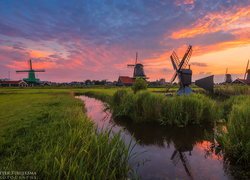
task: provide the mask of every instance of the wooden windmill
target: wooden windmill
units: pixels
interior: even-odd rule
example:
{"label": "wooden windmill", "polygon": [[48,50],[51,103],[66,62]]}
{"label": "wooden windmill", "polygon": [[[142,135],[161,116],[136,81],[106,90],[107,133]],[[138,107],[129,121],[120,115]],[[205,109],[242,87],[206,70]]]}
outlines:
{"label": "wooden windmill", "polygon": [[40,80],[36,78],[36,77],[35,73],[38,72],[45,72],[45,70],[43,69],[38,69],[34,70],[32,66],[32,61],[31,59],[28,61],[29,65],[29,69],[27,70],[19,70],[15,72],[18,73],[27,73],[28,71],[28,78],[26,78],[22,79],[26,82],[30,84],[39,84],[40,82]]}
{"label": "wooden windmill", "polygon": [[[179,90],[177,92],[178,95],[187,95],[192,93],[192,89],[189,87],[192,83],[192,70],[190,69],[190,65],[188,69],[185,67],[187,67],[192,54],[192,47],[193,46],[189,45],[182,59],[180,60],[174,50],[172,54],[171,53],[170,59],[172,63],[173,67],[175,71],[171,80],[169,88],[168,87],[167,92],[171,87],[176,78],[178,78],[180,87],[179,86]],[[208,91],[212,92],[214,87],[214,80],[213,82],[214,77],[213,75],[211,76],[200,79],[196,81],[195,82],[196,85]]]}
{"label": "wooden windmill", "polygon": [[232,83],[232,75],[228,73],[228,68],[226,69],[225,78],[225,83]]}
{"label": "wooden windmill", "polygon": [[190,69],[186,69],[186,65],[187,66],[192,54],[192,47],[193,46],[189,45],[187,50],[182,59],[180,61],[174,50],[172,54],[170,57],[173,67],[175,71],[172,78],[171,79],[170,84],[174,84],[173,83],[178,76],[178,78],[180,87],[177,93],[178,94],[180,95],[185,94],[190,94],[192,91],[190,87],[189,86],[192,82],[192,70]]}
{"label": "wooden windmill", "polygon": [[146,74],[145,76],[144,68],[143,64],[139,63],[138,62],[138,54],[136,51],[136,57],[135,62],[134,64],[130,64],[126,65],[129,67],[133,67],[134,68],[133,77],[134,78],[142,78],[146,79]]}

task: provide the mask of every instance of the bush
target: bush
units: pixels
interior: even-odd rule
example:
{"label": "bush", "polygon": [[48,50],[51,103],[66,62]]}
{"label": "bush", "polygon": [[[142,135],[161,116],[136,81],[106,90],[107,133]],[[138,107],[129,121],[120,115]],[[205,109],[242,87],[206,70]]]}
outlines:
{"label": "bush", "polygon": [[231,113],[229,115],[227,126],[227,131],[222,132],[222,136],[221,134],[218,139],[219,141],[222,145],[224,149],[226,156],[230,161],[231,163],[236,164],[240,164],[246,167],[250,168],[250,129],[249,131],[250,123],[250,100],[249,98],[240,103],[233,105]]}
{"label": "bush", "polygon": [[147,88],[147,82],[142,78],[136,78],[134,85],[133,83],[132,89],[134,92],[135,93],[141,90],[146,90]]}
{"label": "bush", "polygon": [[215,105],[215,102],[207,97],[203,95],[197,94],[192,94],[194,95],[186,96],[175,96],[171,98],[165,98],[163,104],[163,109],[162,116],[163,118],[161,122],[164,124],[183,126],[185,126],[189,124],[198,124],[211,123],[215,121],[218,117],[218,112]]}

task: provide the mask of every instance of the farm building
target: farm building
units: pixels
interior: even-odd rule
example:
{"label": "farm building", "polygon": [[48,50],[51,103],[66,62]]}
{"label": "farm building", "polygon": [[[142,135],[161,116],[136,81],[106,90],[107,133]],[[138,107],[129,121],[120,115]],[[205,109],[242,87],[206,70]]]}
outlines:
{"label": "farm building", "polygon": [[233,81],[233,83],[238,84],[250,85],[250,79],[238,79],[240,78],[236,79],[237,80]]}
{"label": "farm building", "polygon": [[240,84],[250,85],[250,70],[249,68],[246,72],[244,79],[239,79],[239,78],[234,81],[233,83]]}
{"label": "farm building", "polygon": [[135,79],[127,76],[119,76],[117,84],[119,86],[129,86],[133,85],[133,84],[135,81]]}
{"label": "farm building", "polygon": [[0,81],[0,86],[7,87],[27,87],[28,85],[25,81],[21,80],[17,80],[19,81]]}

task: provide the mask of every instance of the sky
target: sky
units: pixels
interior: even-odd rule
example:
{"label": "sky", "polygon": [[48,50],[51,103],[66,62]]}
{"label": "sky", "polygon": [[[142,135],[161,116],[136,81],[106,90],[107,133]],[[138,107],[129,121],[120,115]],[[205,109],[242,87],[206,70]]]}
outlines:
{"label": "sky", "polygon": [[145,65],[145,72],[151,81],[163,78],[169,81],[174,73],[170,60],[171,53],[174,49],[181,59],[189,43],[193,46],[193,52],[190,61],[194,80],[214,74],[216,82],[223,81],[226,69],[236,78],[242,78],[244,73],[247,62],[250,57],[250,0],[244,0],[69,0],[0,0],[0,79],[10,77],[15,80],[25,78],[28,74],[16,74],[15,71],[28,68],[27,60],[32,59],[34,69],[45,69],[46,73],[36,73],[40,79],[46,81],[66,82],[73,81],[83,81],[87,79],[110,80],[117,80],[119,76],[132,76],[134,70],[126,65],[134,63],[136,51],[139,55],[138,61]]}

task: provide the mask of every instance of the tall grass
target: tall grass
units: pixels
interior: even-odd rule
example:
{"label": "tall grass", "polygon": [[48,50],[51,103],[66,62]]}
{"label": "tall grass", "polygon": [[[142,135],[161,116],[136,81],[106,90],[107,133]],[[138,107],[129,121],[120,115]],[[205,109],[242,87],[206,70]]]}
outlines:
{"label": "tall grass", "polygon": [[121,139],[119,134],[112,135],[109,131],[98,133],[92,122],[86,116],[83,112],[82,102],[68,95],[27,94],[17,95],[0,95],[1,102],[0,121],[1,126],[0,141],[0,171],[36,171],[39,179],[122,179],[126,178],[130,169],[128,165],[129,149]]}
{"label": "tall grass", "polygon": [[232,110],[229,115],[228,120],[227,126],[227,130],[223,132],[222,136],[219,138],[224,148],[226,153],[230,159],[234,159],[234,162],[246,165],[250,165],[250,129],[249,131],[250,123],[250,98],[247,99],[237,104],[233,105]]}
{"label": "tall grass", "polygon": [[165,98],[163,104],[163,116],[162,123],[165,124],[184,126],[188,125],[189,124],[202,124],[213,123],[216,119],[217,121],[218,117],[219,111],[217,110],[215,102],[209,98],[203,95],[199,94],[192,94],[194,95],[186,96],[175,96],[171,98]]}
{"label": "tall grass", "polygon": [[231,112],[234,105],[239,104],[247,100],[249,101],[250,100],[250,96],[245,95],[242,95],[238,96],[233,96],[221,103],[221,106],[223,110],[223,117],[226,119],[230,118],[229,117],[230,112]]}
{"label": "tall grass", "polygon": [[249,180],[250,176],[250,128],[249,130],[250,124],[250,98],[249,98],[237,103],[232,106],[232,110],[229,115],[228,118],[228,122],[226,126],[226,131],[222,131],[220,135],[218,136],[218,140],[222,146],[224,150],[225,154],[225,158],[230,161],[230,165],[234,166],[236,165],[241,167],[241,172],[237,171],[232,174],[234,175],[243,177]]}
{"label": "tall grass", "polygon": [[241,95],[250,95],[250,86],[244,85],[231,84],[229,85],[220,85],[215,87],[215,94],[226,96]]}
{"label": "tall grass", "polygon": [[123,91],[118,91],[114,94],[111,106],[114,116],[126,116],[132,119],[136,122],[150,122],[154,121],[166,125],[170,125],[185,126],[191,124],[200,124],[211,123],[215,121],[218,117],[218,111],[216,108],[215,102],[209,98],[203,95],[180,96],[168,97],[163,96],[165,95],[156,94],[146,91],[142,91],[134,95],[131,91],[121,90]]}

